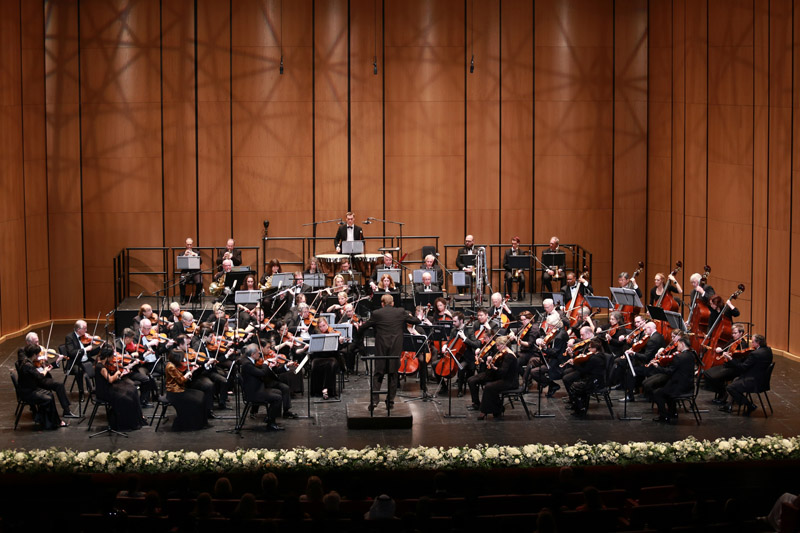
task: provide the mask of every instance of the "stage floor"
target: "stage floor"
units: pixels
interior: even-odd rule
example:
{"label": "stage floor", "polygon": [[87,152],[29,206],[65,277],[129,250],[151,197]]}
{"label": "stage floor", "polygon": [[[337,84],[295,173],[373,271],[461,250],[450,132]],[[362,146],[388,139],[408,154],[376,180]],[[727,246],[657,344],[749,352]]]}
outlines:
{"label": "stage floor", "polygon": [[[698,403],[701,409],[708,409],[698,427],[690,413],[681,413],[677,425],[664,425],[653,422],[654,412],[647,401],[638,401],[629,405],[628,416],[640,416],[643,420],[625,421],[611,418],[604,404],[592,404],[586,419],[575,419],[565,407],[563,389],[552,399],[542,398],[541,412],[556,415],[552,418],[527,419],[521,405],[515,403],[515,409],[506,408],[505,419],[478,421],[475,413],[467,410],[469,398],[452,396],[452,413],[466,418],[446,418],[448,403],[446,396],[437,398],[439,403],[414,401],[407,404],[414,420],[411,429],[358,430],[347,428],[346,407],[357,402],[363,406],[368,400],[369,383],[364,375],[350,376],[339,402],[311,403],[311,419],[280,420],[286,431],[264,432],[262,419],[249,419],[241,436],[230,432],[235,424],[233,419],[212,420],[213,429],[178,434],[169,431],[169,422],[156,433],[153,426],[129,433],[129,438],[104,435],[90,439],[86,421],[70,420],[70,427],[54,431],[34,431],[31,413],[26,408],[17,430],[13,430],[16,399],[9,377],[0,391],[0,400],[6,407],[0,414],[0,442],[4,448],[30,448],[66,447],[78,450],[155,449],[202,450],[212,448],[231,449],[245,447],[273,448],[306,447],[341,447],[360,448],[371,445],[396,446],[445,446],[472,445],[484,443],[518,445],[537,442],[567,444],[581,440],[591,443],[609,441],[672,441],[692,436],[701,439],[778,434],[800,435],[800,419],[793,414],[800,408],[800,363],[777,355],[773,377],[770,397],[775,413],[765,418],[760,408],[750,417],[722,414],[711,402],[713,395],[707,391],[701,391]],[[0,344],[0,364],[6,372],[13,367],[17,349],[24,342],[21,337]],[[401,383],[399,394],[412,397],[420,396],[416,377]],[[71,329],[67,326],[55,326],[52,344],[57,346]],[[306,397],[293,400],[293,411],[301,415],[308,414]],[[101,428],[106,418],[100,409],[93,427],[94,432]],[[536,393],[526,395],[530,410],[538,409]],[[614,402],[615,416],[622,416],[624,403]],[[77,390],[69,395],[77,412]],[[222,416],[233,416],[235,411],[223,411]],[[46,342],[47,330],[39,334]],[[62,377],[61,370],[55,370],[55,377]],[[150,416],[152,409],[146,409],[145,415]]]}

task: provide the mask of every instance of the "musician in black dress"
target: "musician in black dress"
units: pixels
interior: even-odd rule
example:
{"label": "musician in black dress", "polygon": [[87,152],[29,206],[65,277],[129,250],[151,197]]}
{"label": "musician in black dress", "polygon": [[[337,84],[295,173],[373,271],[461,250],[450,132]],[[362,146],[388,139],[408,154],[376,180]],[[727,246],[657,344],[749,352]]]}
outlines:
{"label": "musician in black dress", "polygon": [[608,347],[608,351],[616,357],[620,357],[628,347],[625,338],[631,330],[626,327],[623,321],[623,314],[618,311],[613,311],[609,313],[609,324],[607,328],[603,329],[599,327],[596,330],[599,335],[604,331],[603,338]]}
{"label": "musician in black dress", "polygon": [[669,374],[669,379],[664,386],[654,391],[653,396],[658,409],[658,417],[652,420],[659,422],[668,423],[677,419],[677,411],[675,397],[692,392],[695,364],[697,357],[691,346],[691,342],[688,335],[681,335],[678,339],[678,353],[674,357],[671,364],[667,367],[657,367],[659,372]]}
{"label": "musician in black dress", "polygon": [[486,358],[486,371],[470,378],[470,387],[474,405],[478,398],[478,383],[484,383],[483,395],[480,399],[478,410],[480,411],[479,420],[485,419],[489,413],[496,418],[502,418],[503,409],[503,402],[500,394],[504,391],[518,388],[517,355],[508,347],[509,336],[497,336],[495,340],[495,349],[494,354]]}
{"label": "musician in black dress", "polygon": [[693,273],[690,277],[690,282],[693,288],[692,292],[690,294],[690,301],[694,302],[698,299],[708,305],[709,301],[715,294],[714,288],[711,286],[703,283],[703,276],[699,273]]}
{"label": "musician in black dress", "polygon": [[168,362],[165,368],[166,378],[166,397],[175,408],[177,414],[172,425],[172,431],[191,431],[209,427],[207,419],[206,401],[203,391],[187,387],[193,378],[193,374],[186,362],[186,354],[179,350],[172,350],[168,356]]}
{"label": "musician in black dress", "polygon": [[[654,286],[651,288],[650,293],[649,304],[654,306],[657,305],[662,298],[665,290],[670,293],[679,294],[683,293],[682,289],[676,278],[671,273],[668,277],[661,273],[657,273],[654,277]],[[665,285],[669,280],[669,286]]]}
{"label": "musician in black dress", "polygon": [[510,261],[510,257],[514,257],[523,254],[519,248],[520,240],[519,236],[514,236],[511,240],[511,248],[505,251],[503,263],[505,284],[505,294],[512,294],[512,285],[514,282],[518,283],[517,299],[522,300],[525,290],[525,270],[517,271],[512,268]]}
{"label": "musician in black dress", "polygon": [[769,367],[773,360],[773,354],[771,348],[766,345],[765,335],[757,334],[752,337],[751,344],[753,351],[748,357],[742,360],[734,359],[730,361],[734,366],[738,367],[740,374],[726,389],[732,400],[730,404],[725,405],[720,409],[726,412],[732,412],[734,403],[744,406],[744,415],[748,416],[757,409],[755,404],[748,401],[744,393],[757,391],[763,385],[769,374]]}
{"label": "musician in black dress", "polygon": [[146,422],[143,417],[141,408],[139,395],[134,384],[130,381],[123,379],[128,371],[121,368],[121,361],[115,364],[112,350],[103,348],[98,356],[95,371],[96,394],[98,399],[109,402],[112,408],[110,415],[109,425],[113,430],[122,431],[139,430]]}

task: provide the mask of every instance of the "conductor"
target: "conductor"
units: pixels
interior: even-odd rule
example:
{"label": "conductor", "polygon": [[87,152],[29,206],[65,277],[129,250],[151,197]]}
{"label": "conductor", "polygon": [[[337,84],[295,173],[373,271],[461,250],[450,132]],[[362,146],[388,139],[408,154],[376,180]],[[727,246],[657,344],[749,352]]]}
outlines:
{"label": "conductor", "polygon": [[[381,298],[381,307],[373,312],[371,318],[359,328],[358,335],[362,336],[367,329],[373,327],[375,328],[375,336],[376,356],[381,357],[392,357],[388,359],[380,359],[376,361],[373,377],[373,391],[380,391],[384,375],[388,375],[388,394],[386,402],[387,409],[393,409],[397,388],[398,380],[397,376],[403,344],[403,334],[406,328],[406,324],[419,324],[420,320],[413,316],[403,309],[394,307],[394,300],[392,294],[384,294]],[[379,401],[377,394],[373,393],[369,406],[371,413]]]}

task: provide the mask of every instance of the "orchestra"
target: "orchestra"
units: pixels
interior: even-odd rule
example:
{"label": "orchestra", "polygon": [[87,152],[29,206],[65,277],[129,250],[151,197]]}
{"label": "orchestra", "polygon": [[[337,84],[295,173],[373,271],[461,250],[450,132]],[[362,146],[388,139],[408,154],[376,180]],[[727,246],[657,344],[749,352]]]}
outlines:
{"label": "orchestra", "polygon": [[[363,241],[364,234],[349,211],[334,237],[335,267],[326,267],[326,254],[309,256],[306,268],[299,260],[290,285],[282,287],[272,281],[283,270],[280,258],[270,258],[260,279],[254,270],[243,276],[237,289],[225,277],[242,264],[242,253],[232,238],[216,254],[211,294],[217,298],[210,310],[182,305],[203,303],[201,271],[182,271],[177,301],[170,302],[163,317],[148,303],[142,303],[131,323],[105,347],[101,338],[88,334],[88,324],[80,319],[65,340],[64,355],[39,345],[38,335],[29,332],[17,366],[20,375],[33,368],[37,378],[26,380],[26,393],[41,405],[41,422],[52,427],[61,427],[60,417],[47,415],[59,401],[65,417],[73,417],[66,389],[50,375],[53,367],[81,376],[76,381],[83,397],[83,376],[102,382],[103,395],[119,404],[124,416],[117,426],[133,429],[141,425],[142,411],[164,393],[177,412],[172,428],[180,431],[205,429],[215,410],[227,410],[230,394],[240,394],[267,404],[267,429],[281,430],[276,418],[297,419],[290,404],[297,393],[329,399],[340,398],[339,379],[357,375],[359,357],[366,355],[366,330],[374,330],[375,344],[384,353],[395,353],[403,333],[424,337],[424,347],[414,352],[401,352],[397,359],[371,374],[376,389],[389,377],[388,409],[393,408],[398,373],[416,379],[423,399],[431,398],[428,390],[431,379],[438,394],[450,392],[450,380],[455,377],[457,394],[466,409],[477,411],[480,419],[504,416],[500,392],[537,383],[548,402],[564,387],[564,399],[576,418],[586,418],[590,395],[605,387],[622,392],[621,402],[635,402],[639,392],[657,405],[656,421],[673,423],[677,416],[674,398],[687,392],[697,371],[723,411],[731,412],[738,403],[749,414],[756,409],[747,395],[764,375],[773,355],[762,334],[748,335],[749,324],[732,322],[742,314],[734,303],[743,286],[725,301],[708,282],[710,266],[690,275],[691,293],[685,296],[677,275],[683,266],[680,260],[669,274],[655,274],[647,303],[682,315],[682,327],[649,316],[648,308],[619,304],[606,309],[593,307],[588,265],[564,262],[562,256],[575,254],[554,235],[538,259],[535,247],[524,253],[542,265],[540,308],[535,302],[536,277],[531,276],[531,304],[521,303],[527,288],[524,269],[513,268],[511,258],[522,255],[520,237],[514,236],[493,269],[505,292],[492,291],[488,299],[470,300],[474,313],[458,299],[441,292],[451,272],[437,254],[427,253],[419,259],[421,274],[412,285],[400,286],[386,270],[400,270],[400,279],[412,279],[410,268],[395,260],[391,251],[375,254],[370,270],[362,269],[365,254],[341,253],[345,241]],[[453,260],[454,270],[464,271],[475,284],[486,248],[475,246],[473,235],[467,235]],[[636,282],[644,263],[631,275],[620,271],[614,284],[642,298],[644,288]],[[337,349],[309,354],[311,335],[337,335]],[[234,292],[261,291],[258,304],[236,305]],[[304,274],[323,274],[325,288],[306,286]],[[179,255],[198,256],[190,237]],[[353,338],[342,337],[335,324],[350,324]],[[239,372],[243,378],[241,392],[231,377]],[[447,333],[432,338],[433,326]],[[310,389],[304,390],[304,375],[310,378]],[[370,412],[377,406],[377,396],[370,400]],[[186,285],[195,285],[195,294],[187,294]],[[551,299],[554,282],[562,284]],[[398,302],[412,313],[394,308]],[[428,299],[418,295],[437,292]]]}

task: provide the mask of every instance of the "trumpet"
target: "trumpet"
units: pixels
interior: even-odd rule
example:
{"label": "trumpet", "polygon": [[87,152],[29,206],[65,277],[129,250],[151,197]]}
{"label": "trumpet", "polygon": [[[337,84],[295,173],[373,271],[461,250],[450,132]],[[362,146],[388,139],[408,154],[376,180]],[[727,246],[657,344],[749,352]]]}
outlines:
{"label": "trumpet", "polygon": [[219,296],[223,291],[225,287],[225,283],[226,273],[222,273],[224,274],[216,281],[212,282],[209,286],[209,293],[214,296]]}

